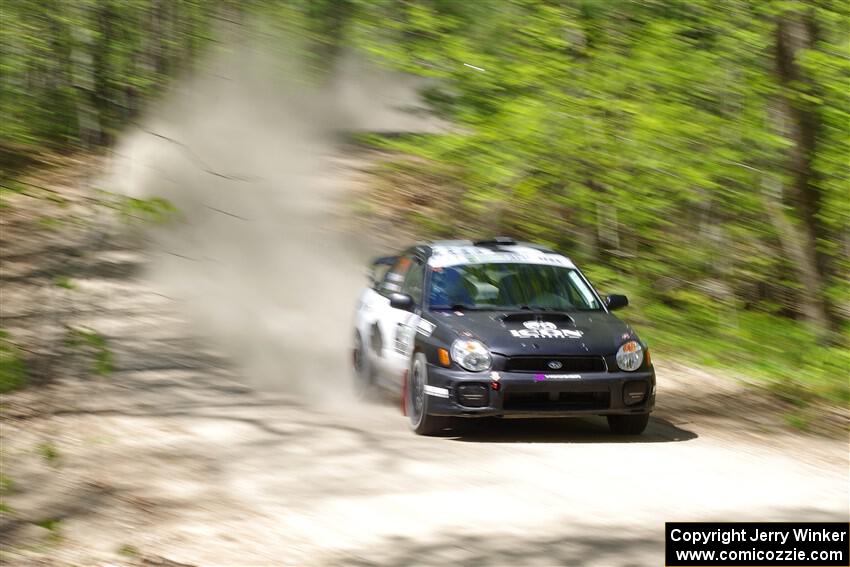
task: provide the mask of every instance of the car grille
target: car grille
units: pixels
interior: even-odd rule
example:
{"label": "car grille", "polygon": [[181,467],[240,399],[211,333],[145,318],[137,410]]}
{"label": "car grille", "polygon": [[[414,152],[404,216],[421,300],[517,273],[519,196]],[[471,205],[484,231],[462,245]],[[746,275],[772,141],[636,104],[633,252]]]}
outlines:
{"label": "car grille", "polygon": [[[605,372],[606,366],[603,357],[584,356],[550,357],[542,356],[518,356],[506,358],[504,371],[521,372],[593,372]],[[549,366],[549,362],[557,362],[561,364],[560,368],[553,368]]]}
{"label": "car grille", "polygon": [[506,393],[503,402],[503,410],[553,411],[596,410],[608,409],[610,405],[610,391],[597,391],[595,392],[562,392],[558,393],[540,392],[524,392]]}

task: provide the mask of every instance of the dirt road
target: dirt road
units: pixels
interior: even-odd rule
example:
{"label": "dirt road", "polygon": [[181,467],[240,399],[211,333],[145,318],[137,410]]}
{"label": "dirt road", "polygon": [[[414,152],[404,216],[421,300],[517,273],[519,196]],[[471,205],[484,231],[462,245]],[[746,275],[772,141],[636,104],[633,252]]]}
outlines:
{"label": "dirt road", "polygon": [[[647,434],[636,440],[611,437],[600,419],[565,422],[498,422],[441,439],[412,436],[396,408],[387,404],[345,410],[314,406],[306,400],[252,390],[207,352],[166,299],[144,287],[122,283],[121,313],[108,311],[90,324],[114,323],[108,332],[118,360],[118,371],[103,380],[64,379],[34,398],[35,415],[7,416],[3,428],[4,474],[14,479],[15,489],[6,501],[15,513],[3,516],[4,552],[10,564],[115,565],[169,560],[191,565],[400,565],[425,564],[528,565],[661,565],[664,520],[781,520],[847,519],[847,446],[839,442],[749,429],[747,422],[727,416],[714,424],[694,413],[677,415],[667,411],[668,400],[699,377],[659,364],[660,409]],[[38,448],[52,444],[57,455],[52,461]],[[53,531],[35,524],[58,519]]]}
{"label": "dirt road", "polygon": [[[3,474],[14,482],[4,499],[2,559],[9,565],[662,565],[664,521],[674,520],[848,520],[848,443],[790,432],[768,410],[768,402],[730,380],[659,359],[657,413],[646,434],[636,440],[611,436],[601,418],[560,422],[492,421],[439,438],[414,437],[394,404],[353,404],[348,385],[348,345],[354,298],[363,282],[362,265],[373,246],[350,221],[348,192],[356,185],[357,163],[333,155],[320,132],[299,132],[299,145],[258,126],[271,118],[262,104],[239,109],[241,121],[233,121],[225,85],[205,94],[205,120],[199,125],[188,101],[146,128],[118,150],[111,174],[82,184],[89,190],[125,178],[127,194],[167,196],[187,215],[177,224],[138,236],[119,223],[99,225],[100,236],[68,259],[64,268],[75,289],[42,294],[46,282],[36,273],[50,248],[34,248],[4,264],[4,327],[23,335],[59,326],[95,329],[107,343],[114,367],[105,377],[92,376],[81,356],[50,361],[52,383],[4,397],[2,436]],[[281,114],[275,133],[304,125]],[[248,133],[267,150],[258,155]]]}

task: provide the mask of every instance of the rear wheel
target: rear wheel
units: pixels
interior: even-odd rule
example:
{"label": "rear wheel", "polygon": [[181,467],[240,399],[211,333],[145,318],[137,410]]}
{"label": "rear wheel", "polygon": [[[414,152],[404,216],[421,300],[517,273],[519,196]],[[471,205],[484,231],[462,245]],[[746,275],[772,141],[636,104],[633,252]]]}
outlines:
{"label": "rear wheel", "polygon": [[354,342],[353,353],[354,377],[354,390],[357,397],[361,399],[371,399],[375,397],[376,388],[367,349],[363,342],[359,333],[356,333]]}
{"label": "rear wheel", "polygon": [[420,352],[414,355],[409,373],[406,405],[411,427],[415,433],[422,435],[434,435],[447,427],[449,423],[449,418],[428,414],[429,398],[424,392],[427,382],[427,364],[425,356]]}
{"label": "rear wheel", "polygon": [[611,431],[616,434],[623,435],[639,435],[646,429],[649,419],[649,413],[645,414],[617,415],[608,415],[607,420]]}

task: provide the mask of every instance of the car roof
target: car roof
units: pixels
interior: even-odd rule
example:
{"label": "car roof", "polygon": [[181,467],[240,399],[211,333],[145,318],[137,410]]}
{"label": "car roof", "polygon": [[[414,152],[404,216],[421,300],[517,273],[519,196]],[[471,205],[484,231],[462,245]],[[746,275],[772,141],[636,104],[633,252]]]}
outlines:
{"label": "car roof", "polygon": [[515,241],[504,237],[497,237],[492,239],[472,241],[468,240],[446,240],[434,241],[422,247],[418,247],[422,252],[426,252],[423,248],[427,248],[426,259],[429,265],[433,267],[443,267],[466,264],[487,263],[525,263],[555,265],[576,268],[569,258],[546,247],[532,243]]}

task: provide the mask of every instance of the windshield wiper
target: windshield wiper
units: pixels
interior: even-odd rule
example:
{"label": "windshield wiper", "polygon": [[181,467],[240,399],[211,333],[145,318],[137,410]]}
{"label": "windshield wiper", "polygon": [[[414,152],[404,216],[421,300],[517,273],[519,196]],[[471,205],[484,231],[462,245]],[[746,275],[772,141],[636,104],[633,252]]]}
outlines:
{"label": "windshield wiper", "polygon": [[450,305],[449,307],[444,305],[440,306],[432,306],[431,309],[436,310],[466,311],[479,310],[479,307],[460,303]]}

